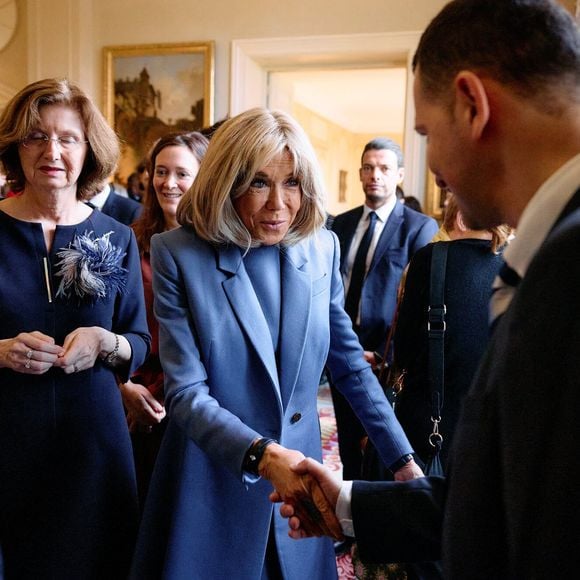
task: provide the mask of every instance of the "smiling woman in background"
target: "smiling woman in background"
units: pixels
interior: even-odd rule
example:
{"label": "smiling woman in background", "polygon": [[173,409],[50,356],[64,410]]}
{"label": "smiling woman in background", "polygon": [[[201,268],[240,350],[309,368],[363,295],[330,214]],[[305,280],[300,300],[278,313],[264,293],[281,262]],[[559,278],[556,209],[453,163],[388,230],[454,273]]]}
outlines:
{"label": "smiling woman in background", "polygon": [[208,141],[200,132],[170,133],[159,139],[153,146],[148,159],[150,180],[144,202],[144,213],[132,226],[136,236],[140,254],[148,324],[152,339],[150,355],[128,382],[120,385],[132,438],[140,500],[144,500],[166,423],[161,421],[165,418],[163,372],[159,359],[158,324],[153,312],[152,273],[150,259],[150,242],[152,235],[178,227],[176,216],[179,201],[191,186],[199,169],[200,163],[207,149]]}
{"label": "smiling woman in background", "polygon": [[149,345],[136,241],[130,229],[83,203],[112,172],[118,157],[118,140],[96,107],[78,87],[65,80],[47,79],[27,86],[9,102],[0,118],[0,161],[20,195],[0,202],[0,538],[6,579],[70,578],[74,579],[126,578],[137,525],[137,498],[131,448],[115,374],[125,378],[144,361]]}
{"label": "smiling woman in background", "polygon": [[[165,402],[169,419],[147,498],[132,577],[139,580],[165,578],[189,580],[193,578],[286,579],[337,577],[332,541],[323,538],[297,543],[289,539],[284,522],[267,498],[275,485],[283,497],[298,498],[307,483],[295,475],[290,467],[306,455],[321,459],[320,429],[316,405],[319,380],[326,362],[337,386],[351,403],[389,466],[412,451],[364,356],[344,309],[337,237],[325,229],[324,192],[316,157],[305,134],[292,118],[281,112],[255,108],[225,122],[213,136],[196,179],[178,207],[177,218],[182,227],[154,236],[151,243],[156,315],[158,319],[160,356],[165,374]],[[422,473],[411,461],[397,474],[402,480]]]}

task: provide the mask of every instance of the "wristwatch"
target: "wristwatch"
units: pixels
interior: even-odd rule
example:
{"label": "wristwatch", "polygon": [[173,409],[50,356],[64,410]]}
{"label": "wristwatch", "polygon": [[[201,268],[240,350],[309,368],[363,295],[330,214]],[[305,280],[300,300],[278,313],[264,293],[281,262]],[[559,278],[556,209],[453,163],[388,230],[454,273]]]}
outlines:
{"label": "wristwatch", "polygon": [[395,473],[404,466],[414,459],[412,454],[405,454],[398,460],[390,466],[389,465],[389,469],[393,474]]}
{"label": "wristwatch", "polygon": [[260,438],[250,447],[245,456],[242,467],[244,471],[254,475],[259,475],[258,467],[263,456],[267,446],[273,443],[277,443],[276,439],[268,438]]}

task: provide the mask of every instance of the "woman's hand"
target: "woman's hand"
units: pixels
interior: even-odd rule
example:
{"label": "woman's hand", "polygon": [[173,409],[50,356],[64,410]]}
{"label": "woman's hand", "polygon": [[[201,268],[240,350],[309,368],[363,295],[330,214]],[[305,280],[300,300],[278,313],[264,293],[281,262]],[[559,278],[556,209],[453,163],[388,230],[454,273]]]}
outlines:
{"label": "woman's hand", "polygon": [[16,372],[39,375],[44,373],[57,363],[64,351],[63,347],[56,345],[53,338],[38,331],[34,331],[30,333],[21,333],[15,338],[0,340],[0,367],[9,368]]}
{"label": "woman's hand", "polygon": [[63,346],[64,352],[55,365],[61,367],[66,374],[76,373],[93,367],[96,359],[100,352],[103,329],[99,327],[81,327],[74,330],[66,336]]}
{"label": "woman's hand", "polygon": [[304,528],[308,529],[311,535],[318,536],[327,535],[338,539],[342,538],[342,531],[333,509],[317,481],[308,474],[303,475],[295,472],[295,468],[305,457],[300,451],[287,449],[277,443],[271,443],[266,449],[258,468],[260,475],[272,482],[278,497],[286,503],[292,505]]}
{"label": "woman's hand", "polygon": [[[293,470],[307,481],[312,493],[313,500],[328,527],[319,529],[311,527],[309,521],[304,519],[301,511],[289,502],[284,502],[280,509],[281,516],[289,519],[289,536],[295,539],[324,535],[330,536],[336,540],[344,539],[341,526],[335,514],[337,502],[341,488],[342,480],[336,478],[332,472],[325,466],[310,458],[308,458],[294,466]],[[270,496],[271,502],[278,502],[283,501],[279,493],[275,491]],[[319,534],[322,529],[323,534]]]}
{"label": "woman's hand", "polygon": [[64,353],[54,365],[63,368],[65,373],[69,374],[92,368],[98,356],[103,352],[110,352],[114,349],[117,335],[119,339],[119,346],[116,358],[119,362],[129,361],[131,354],[131,347],[126,338],[100,327],[79,327],[67,335],[63,343]]}
{"label": "woman's hand", "polygon": [[129,381],[120,385],[121,393],[124,405],[127,410],[127,419],[130,432],[138,431],[140,427],[149,428],[161,422],[166,415],[165,407],[158,401],[155,398],[145,386]]}

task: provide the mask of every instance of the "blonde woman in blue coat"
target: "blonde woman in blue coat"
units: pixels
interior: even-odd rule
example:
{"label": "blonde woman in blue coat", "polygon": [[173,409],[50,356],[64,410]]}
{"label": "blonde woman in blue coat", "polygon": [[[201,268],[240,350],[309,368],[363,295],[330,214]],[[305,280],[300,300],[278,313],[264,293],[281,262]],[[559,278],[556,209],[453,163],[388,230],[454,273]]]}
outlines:
{"label": "blonde woman in blue coat", "polygon": [[291,497],[303,482],[290,468],[304,456],[321,459],[320,431],[316,403],[319,378],[326,363],[337,386],[347,398],[397,479],[410,479],[422,474],[409,455],[413,451],[372,373],[344,310],[337,237],[323,228],[325,217],[320,171],[307,136],[291,117],[282,113],[255,108],[225,122],[214,135],[195,182],[178,207],[177,218],[182,227],[153,237],[151,246],[156,313],[160,326],[160,355],[165,374],[166,404],[169,420],[147,501],[133,567],[133,578],[146,579],[325,579],[337,577],[332,543],[327,537],[294,542],[288,537],[286,524],[267,498],[274,487],[282,496]]}

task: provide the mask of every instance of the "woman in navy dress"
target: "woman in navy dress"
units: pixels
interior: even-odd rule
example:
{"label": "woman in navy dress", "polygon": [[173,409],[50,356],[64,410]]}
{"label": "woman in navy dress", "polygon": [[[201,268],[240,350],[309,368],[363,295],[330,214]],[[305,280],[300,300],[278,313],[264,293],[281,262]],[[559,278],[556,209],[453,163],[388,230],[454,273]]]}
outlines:
{"label": "woman in navy dress", "polygon": [[0,119],[0,160],[19,194],[0,203],[0,539],[6,580],[56,578],[126,578],[137,522],[137,498],[131,447],[116,377],[125,378],[145,360],[149,346],[137,245],[130,229],[84,204],[113,170],[118,157],[118,140],[96,107],[79,88],[65,80],[46,79],[27,86],[10,101]]}

